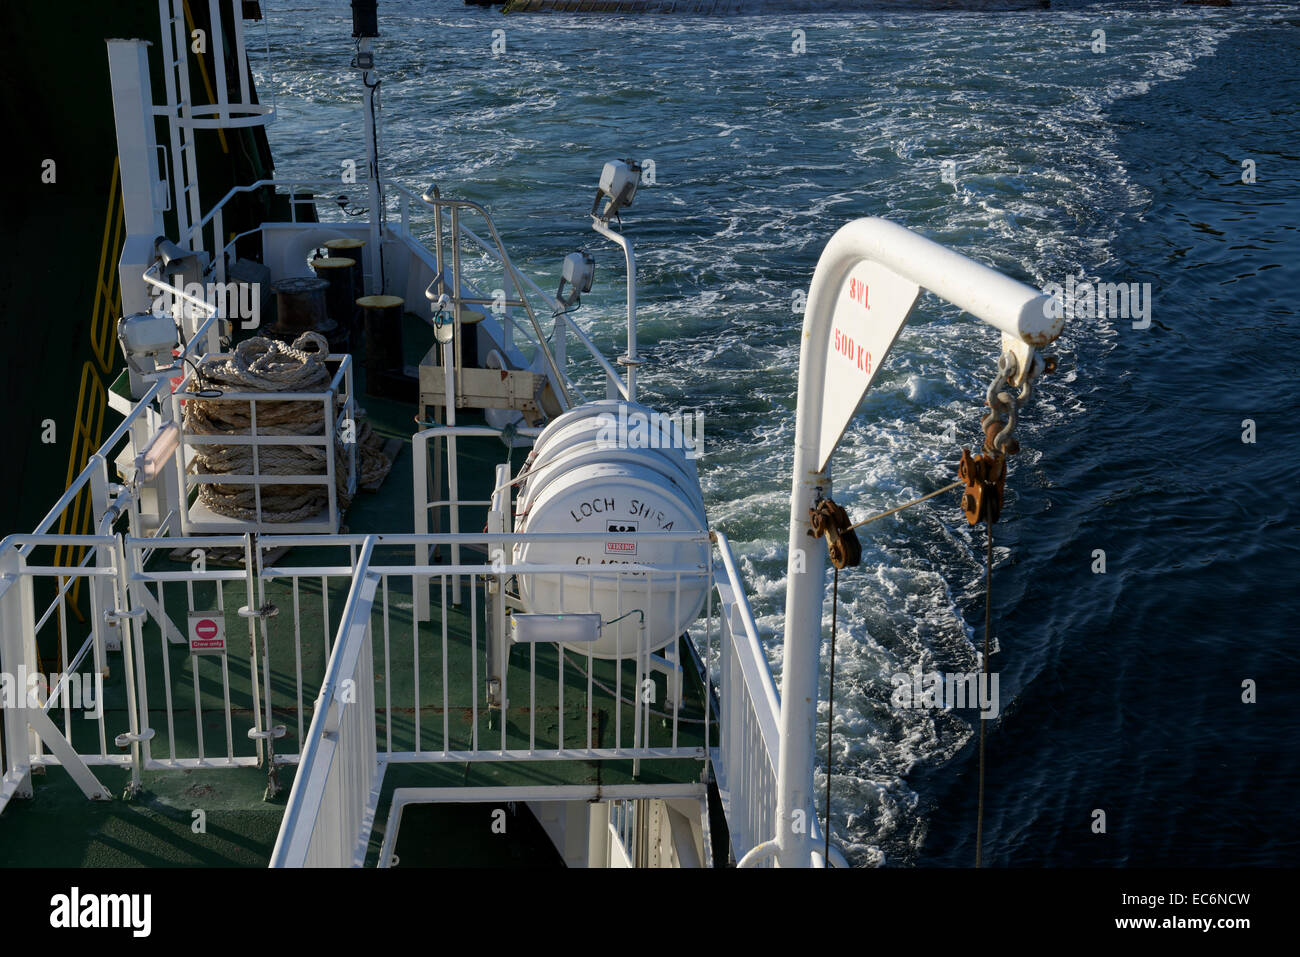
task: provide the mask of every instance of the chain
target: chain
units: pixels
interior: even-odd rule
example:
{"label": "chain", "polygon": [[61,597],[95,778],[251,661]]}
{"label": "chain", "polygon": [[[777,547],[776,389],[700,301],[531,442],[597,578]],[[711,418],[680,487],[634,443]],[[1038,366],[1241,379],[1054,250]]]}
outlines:
{"label": "chain", "polygon": [[[962,508],[971,527],[983,521],[986,527],[984,647],[982,669],[987,677],[990,667],[992,608],[993,528],[1000,515],[1007,473],[1007,457],[1020,451],[1015,434],[1020,408],[1031,399],[1037,375],[1055,370],[1056,357],[1043,357],[1030,350],[1029,367],[1022,376],[1017,355],[1007,350],[999,356],[996,374],[985,392],[988,409],[979,422],[985,438],[981,453],[973,456],[968,448],[962,450],[957,481],[905,503],[851,524],[845,510],[831,499],[819,497],[809,514],[811,536],[825,539],[834,573],[828,706],[825,804],[827,861],[829,862],[832,759],[833,755],[835,647],[838,627],[839,570],[860,564],[862,551],[855,530],[865,525],[914,506],[963,485]],[[985,786],[986,721],[981,715],[978,754],[978,787],[975,867],[981,867]]]}
{"label": "chain", "polygon": [[[983,453],[973,456],[964,448],[958,474],[965,486],[961,505],[971,526],[983,520],[986,530],[985,579],[985,606],[982,669],[986,681],[990,672],[993,560],[993,525],[998,520],[1002,506],[1007,471],[1006,456],[1019,452],[1019,444],[1014,435],[1018,422],[1019,409],[1032,397],[1035,380],[1042,373],[1056,369],[1056,357],[1042,357],[1032,352],[1018,393],[1012,384],[1019,371],[1019,361],[1013,352],[1004,352],[999,356],[997,372],[985,393],[989,411],[980,419],[985,438]],[[985,790],[987,719],[981,714],[978,749],[977,815],[975,843],[975,868],[983,865],[982,849]]]}
{"label": "chain", "polygon": [[[1013,436],[1018,423],[1018,409],[1031,398],[1034,379],[1032,375],[1026,377],[1020,392],[1008,391],[1008,387],[1018,368],[1018,361],[1012,352],[1004,352],[999,356],[997,373],[986,391],[986,402],[990,410],[981,418],[981,426],[985,435],[985,451],[1003,455],[1015,454],[1019,449],[1018,441]],[[1034,364],[1041,364],[1041,360],[1035,357]],[[1001,424],[1005,415],[1005,425]]]}
{"label": "chain", "polygon": [[[1005,390],[1015,362],[1007,352],[999,356],[997,373],[986,391],[986,402],[990,410],[981,418],[981,426],[985,435],[985,450],[1005,454],[1010,443],[1014,441],[1013,434],[1017,424],[1018,404],[1014,393]],[[1004,414],[1006,418],[1006,425],[1000,429],[994,428],[1001,425]]]}
{"label": "chain", "polygon": [[963,449],[958,474],[965,486],[961,504],[969,524],[973,526],[982,521],[997,522],[1002,507],[1006,475],[1006,457],[1019,452],[1019,444],[1014,435],[1018,422],[1019,409],[1032,393],[1033,379],[1047,364],[1035,355],[1031,357],[1031,373],[1026,375],[1018,394],[1012,383],[1018,371],[1018,360],[1012,352],[1004,352],[999,356],[997,373],[986,391],[986,402],[989,411],[980,419],[985,442],[981,454],[972,455],[968,449]]}

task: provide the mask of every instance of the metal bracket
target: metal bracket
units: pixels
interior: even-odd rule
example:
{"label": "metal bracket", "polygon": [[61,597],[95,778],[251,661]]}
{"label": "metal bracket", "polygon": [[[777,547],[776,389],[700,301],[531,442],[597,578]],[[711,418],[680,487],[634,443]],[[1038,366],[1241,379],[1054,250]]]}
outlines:
{"label": "metal bracket", "polygon": [[241,617],[248,619],[266,620],[277,616],[279,611],[278,607],[272,603],[267,602],[255,611],[248,606],[241,606],[238,610],[237,614]]}
{"label": "metal bracket", "polygon": [[338,734],[340,727],[340,710],[338,698],[331,698],[323,721],[322,730],[325,735],[334,736]]}
{"label": "metal bracket", "polygon": [[129,609],[131,610],[111,609],[107,609],[103,612],[105,623],[111,626],[120,625],[123,621],[143,618],[147,615],[147,611],[143,608]]}
{"label": "metal bracket", "polygon": [[132,744],[151,740],[156,734],[155,729],[149,728],[145,728],[140,733],[125,732],[117,735],[114,740],[117,747],[124,748]]}
{"label": "metal bracket", "polygon": [[1032,378],[1037,364],[1041,370],[1041,360],[1036,364],[1037,352],[1035,347],[1030,345],[1019,338],[1003,332],[1001,344],[1003,354],[1009,353],[1015,358],[1015,368],[1008,377],[1008,382],[1017,388],[1021,388],[1027,380]]}
{"label": "metal bracket", "polygon": [[1008,377],[1007,382],[1021,391],[1020,402],[1028,401],[1032,392],[1033,383],[1043,374],[1051,374],[1056,370],[1058,361],[1056,356],[1043,356],[1032,346],[1015,337],[1002,333],[1002,352],[1011,354],[1016,361],[1015,369]]}
{"label": "metal bracket", "polygon": [[275,725],[269,729],[260,731],[255,728],[250,728],[247,733],[247,737],[252,740],[265,739],[278,739],[284,737],[286,733],[286,726],[282,725]]}

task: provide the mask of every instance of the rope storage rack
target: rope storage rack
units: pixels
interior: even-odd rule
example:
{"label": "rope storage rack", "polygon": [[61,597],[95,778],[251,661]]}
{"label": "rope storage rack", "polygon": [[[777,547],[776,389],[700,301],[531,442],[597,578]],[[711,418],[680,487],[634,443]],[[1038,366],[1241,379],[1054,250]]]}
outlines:
{"label": "rope storage rack", "polygon": [[[334,377],[326,361],[330,349],[324,335],[306,331],[290,344],[261,336],[241,342],[232,353],[206,357],[197,364],[183,405],[182,422],[186,438],[253,435],[255,417],[257,444],[206,442],[191,443],[193,472],[207,476],[327,476],[329,443],[302,444],[265,442],[265,436],[323,437],[327,426],[325,401],[313,399],[255,402],[237,401],[231,393],[333,393]],[[198,483],[198,501],[217,515],[248,522],[287,524],[313,519],[330,506],[327,484],[262,484],[259,496],[254,483],[232,481],[228,483]],[[336,430],[333,444],[335,487],[338,512],[345,510],[353,499],[349,490],[350,456],[357,455],[357,486],[383,480],[393,462],[379,449],[383,442],[357,414],[351,426]]]}

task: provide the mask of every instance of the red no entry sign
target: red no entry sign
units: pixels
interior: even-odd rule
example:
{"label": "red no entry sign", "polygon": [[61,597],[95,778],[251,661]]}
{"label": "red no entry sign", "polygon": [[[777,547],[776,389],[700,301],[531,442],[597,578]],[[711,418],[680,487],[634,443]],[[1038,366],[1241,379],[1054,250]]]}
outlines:
{"label": "red no entry sign", "polygon": [[226,650],[224,618],[219,611],[191,611],[189,615],[189,649],[192,654],[224,654]]}

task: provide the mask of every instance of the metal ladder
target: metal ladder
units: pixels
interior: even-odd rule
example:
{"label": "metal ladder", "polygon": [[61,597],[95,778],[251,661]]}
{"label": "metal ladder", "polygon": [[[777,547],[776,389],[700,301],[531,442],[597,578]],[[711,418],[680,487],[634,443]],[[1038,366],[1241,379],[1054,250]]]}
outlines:
{"label": "metal ladder", "polygon": [[[187,0],[159,0],[160,28],[167,104],[165,109],[169,128],[171,182],[180,241],[188,249],[203,249],[203,242],[197,226],[190,225],[201,221],[201,205],[193,129],[190,122],[193,118],[188,59]],[[211,29],[220,29],[219,21]]]}

